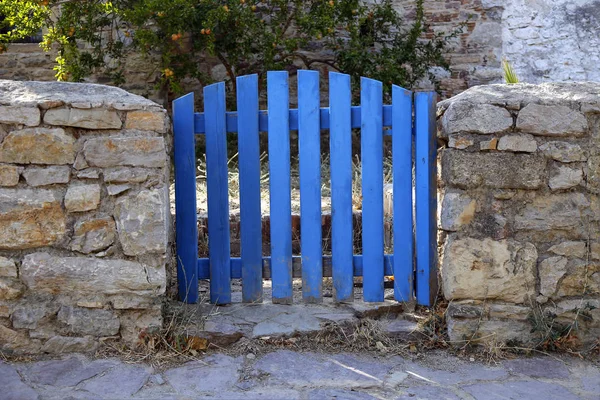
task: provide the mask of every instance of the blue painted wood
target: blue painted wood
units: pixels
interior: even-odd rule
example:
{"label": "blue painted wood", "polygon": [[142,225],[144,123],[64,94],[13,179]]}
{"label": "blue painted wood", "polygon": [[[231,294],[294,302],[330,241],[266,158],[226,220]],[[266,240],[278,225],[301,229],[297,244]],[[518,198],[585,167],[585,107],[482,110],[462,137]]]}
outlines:
{"label": "blue painted wood", "polygon": [[271,240],[273,303],[292,304],[292,262],[291,217],[290,168],[289,102],[288,75],[287,71],[270,71],[267,73],[268,119],[269,128],[268,135],[270,185],[270,228]]}
{"label": "blue painted wood", "polygon": [[[361,115],[360,106],[351,106],[351,129],[357,129],[361,127]],[[330,111],[328,107],[322,107],[320,110],[320,120],[321,130],[330,129]],[[237,112],[227,112],[227,132],[237,132],[238,122],[238,117]],[[195,134],[204,134],[205,130],[204,113],[195,113]],[[392,105],[383,105],[383,127],[389,127],[392,125]],[[268,110],[261,110],[259,113],[259,130],[262,132],[268,132]],[[298,109],[289,109],[290,130],[298,130]],[[384,131],[384,135],[391,135],[391,131]]]}
{"label": "blue painted wood", "polygon": [[262,267],[262,251],[260,177],[259,125],[258,118],[259,103],[258,94],[258,75],[249,75],[237,78],[237,84],[238,132],[238,155],[239,165],[241,244],[242,274],[242,301],[248,303],[262,302],[263,298]]}
{"label": "blue painted wood", "polygon": [[318,71],[300,70],[298,74],[298,111],[300,190],[301,226],[302,282],[303,300],[309,303],[322,302],[322,242],[321,219],[321,193],[320,108],[319,75]]}
{"label": "blue painted wood", "polygon": [[[242,259],[233,257],[230,261],[231,277],[234,279],[240,279],[242,276]],[[197,264],[199,279],[209,279],[209,258],[199,258]],[[354,255],[352,260],[353,266],[353,274],[356,278],[362,276],[363,272],[363,255]],[[385,275],[393,275],[393,265],[394,255],[384,255],[384,267]],[[293,265],[294,277],[301,277],[301,256],[293,256]],[[324,272],[331,271],[332,263],[332,256],[322,256]],[[271,277],[266,267],[271,261],[271,257],[263,257],[262,263],[263,267],[263,277],[267,279]],[[325,276],[331,276],[330,272],[329,274],[325,274]]]}
{"label": "blue painted wood", "polygon": [[208,223],[210,270],[210,302],[217,304],[227,304],[231,302],[230,239],[229,218],[227,148],[225,126],[226,120],[225,85],[223,82],[204,87],[204,98],[206,121],[206,151]]}
{"label": "blue painted wood", "polygon": [[332,226],[332,271],[335,300],[341,302],[354,301],[352,267],[353,245],[352,194],[352,152],[351,117],[351,98],[350,79],[349,75],[331,72],[329,76],[330,118],[331,123],[330,134],[330,155]]}
{"label": "blue painted wood", "polygon": [[415,132],[416,154],[415,158],[416,180],[416,254],[417,258],[416,275],[416,292],[417,302],[422,305],[431,306],[437,294],[437,243],[436,208],[437,204],[436,187],[436,123],[435,119],[436,111],[435,105],[437,95],[433,92],[420,92],[415,94]]}
{"label": "blue painted wood", "polygon": [[393,226],[394,250],[394,296],[397,301],[411,301],[413,297],[414,272],[413,267],[414,254],[413,250],[412,175],[412,92],[394,85],[392,89],[392,128],[394,132],[392,136],[393,180]]}
{"label": "blue painted wood", "polygon": [[180,301],[188,303],[198,303],[198,278],[196,265],[198,257],[198,240],[196,202],[196,169],[194,123],[194,95],[192,93],[177,99],[173,103],[174,148],[175,164],[175,187],[177,264],[178,294]]}
{"label": "blue painted wood", "polygon": [[368,302],[378,302],[384,300],[384,241],[383,208],[383,148],[382,115],[382,84],[378,81],[361,77],[361,150],[362,172],[362,194],[363,198],[362,215],[362,239],[364,270],[363,275],[363,299]]}

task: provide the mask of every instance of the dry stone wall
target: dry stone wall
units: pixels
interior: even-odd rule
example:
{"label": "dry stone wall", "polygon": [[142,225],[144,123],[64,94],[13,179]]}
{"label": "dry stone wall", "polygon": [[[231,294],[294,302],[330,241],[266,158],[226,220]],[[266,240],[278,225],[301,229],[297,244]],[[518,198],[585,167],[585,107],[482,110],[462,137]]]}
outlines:
{"label": "dry stone wall", "polygon": [[438,105],[439,139],[447,144],[439,153],[441,191],[439,225],[441,236],[441,269],[444,297],[450,301],[447,317],[450,338],[455,341],[477,339],[487,341],[532,343],[543,339],[546,332],[567,327],[583,342],[592,342],[600,336],[600,83],[554,83],[537,85],[491,85],[472,88]]}
{"label": "dry stone wall", "polygon": [[151,101],[116,88],[101,85],[4,81],[0,80],[0,351],[11,353],[54,353],[93,350],[104,337],[120,337],[128,343],[135,343],[141,330],[155,329],[161,325],[161,297],[165,291],[170,217],[168,191],[169,169],[169,121],[165,110]]}

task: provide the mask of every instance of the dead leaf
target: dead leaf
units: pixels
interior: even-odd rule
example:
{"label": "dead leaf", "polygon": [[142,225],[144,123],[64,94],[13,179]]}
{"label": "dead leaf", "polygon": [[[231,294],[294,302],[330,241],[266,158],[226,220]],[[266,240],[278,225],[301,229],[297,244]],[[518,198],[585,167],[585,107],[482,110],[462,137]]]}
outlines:
{"label": "dead leaf", "polygon": [[195,336],[190,336],[192,337],[188,337],[187,342],[189,348],[193,350],[206,350],[208,346],[208,339],[203,338]]}

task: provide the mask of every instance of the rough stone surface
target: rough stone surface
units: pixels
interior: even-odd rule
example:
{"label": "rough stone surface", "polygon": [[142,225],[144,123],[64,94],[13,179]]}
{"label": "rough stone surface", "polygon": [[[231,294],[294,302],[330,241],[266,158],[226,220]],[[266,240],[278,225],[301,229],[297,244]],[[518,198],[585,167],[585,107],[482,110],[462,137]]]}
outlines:
{"label": "rough stone surface", "polygon": [[442,179],[449,184],[462,188],[473,188],[478,187],[516,189],[537,189],[543,184],[546,171],[546,164],[543,158],[535,155],[491,153],[466,153],[453,150],[444,150],[442,157]]}
{"label": "rough stone surface", "polygon": [[91,129],[120,129],[122,126],[122,122],[116,111],[101,109],[85,109],[63,108],[55,108],[47,111],[44,117],[44,123],[50,125],[67,126]]}
{"label": "rough stone surface", "polygon": [[75,155],[74,148],[74,138],[70,135],[66,133],[64,129],[58,128],[29,128],[10,132],[0,145],[0,162],[26,164],[73,164]]}
{"label": "rough stone surface", "polygon": [[148,131],[153,131],[165,134],[167,125],[166,122],[166,113],[160,112],[138,111],[128,112],[125,127],[127,129],[132,129]]}
{"label": "rough stone surface", "polygon": [[232,388],[238,380],[242,363],[242,358],[235,358],[223,355],[214,355],[203,360],[203,362],[190,362],[178,368],[172,369],[166,372],[165,375],[167,381],[179,395],[189,396],[193,396],[199,393],[213,394],[217,394]]}
{"label": "rough stone surface", "polygon": [[39,399],[38,393],[33,389],[25,384],[18,373],[13,366],[8,364],[3,361],[0,361],[0,386],[2,389],[2,395],[5,400],[35,400]]}
{"label": "rough stone surface", "polygon": [[17,268],[15,263],[12,259],[0,256],[0,277],[7,277],[14,278],[18,277],[17,272]]}
{"label": "rough stone surface", "polygon": [[115,335],[119,332],[120,324],[119,320],[115,314],[108,310],[103,310],[79,308],[68,306],[62,306],[57,316],[58,321],[67,325],[71,333],[83,335],[110,336]]}
{"label": "rough stone surface", "polygon": [[47,293],[82,294],[124,294],[131,293],[141,295],[151,295],[155,296],[164,293],[165,287],[165,274],[163,270],[136,262],[123,260],[111,260],[80,257],[68,257],[64,258],[51,255],[47,253],[33,253],[25,256],[21,268],[21,277],[30,290]]}
{"label": "rough stone surface", "polygon": [[519,130],[536,135],[555,136],[567,136],[572,135],[579,136],[586,133],[588,127],[586,118],[583,114],[566,106],[560,105],[550,105],[530,104],[521,109],[518,115],[516,126]]}
{"label": "rough stone surface", "polygon": [[584,195],[580,193],[564,193],[537,197],[526,205],[522,211],[515,216],[515,228],[523,230],[536,230],[543,231],[555,229],[570,229],[580,226],[584,211],[589,209],[590,203]]}
{"label": "rough stone surface", "polygon": [[116,183],[138,183],[146,181],[150,175],[152,170],[144,168],[115,167],[117,168],[108,168],[104,170],[104,178],[105,182]]}
{"label": "rough stone surface", "polygon": [[146,190],[135,195],[119,199],[115,207],[115,218],[120,241],[123,247],[124,253],[128,255],[135,255],[144,254],[150,252],[158,252],[165,253],[167,244],[167,199],[164,191],[156,190]]}
{"label": "rough stone surface", "polygon": [[0,123],[9,124],[20,124],[28,126],[36,126],[40,124],[40,110],[36,107],[5,106],[0,106]]}
{"label": "rough stone surface", "polygon": [[510,135],[504,136],[500,138],[498,144],[497,149],[501,151],[523,152],[532,153],[537,151],[537,143],[532,135],[526,134],[519,134],[517,135]]}
{"label": "rough stone surface", "polygon": [[47,353],[59,354],[60,353],[87,352],[93,352],[97,347],[97,342],[91,337],[77,337],[55,336],[44,343],[41,349],[42,352]]}
{"label": "rough stone surface", "polygon": [[114,243],[116,235],[116,228],[114,220],[108,216],[107,218],[103,218],[80,221],[74,226],[74,235],[71,244],[71,249],[85,254],[98,251],[105,249]]}
{"label": "rough stone surface", "polygon": [[70,185],[65,196],[65,208],[70,212],[80,212],[93,210],[97,208],[100,202],[101,194],[101,189],[99,184],[87,184],[83,185]]}
{"label": "rough stone surface", "polygon": [[551,247],[548,251],[558,255],[569,257],[584,258],[586,254],[586,242],[569,241],[565,241],[557,244]]}
{"label": "rough stone surface", "polygon": [[552,172],[549,181],[549,187],[553,190],[562,190],[571,188],[576,186],[582,183],[583,179],[583,172],[581,168],[574,168],[567,166],[560,166]]}
{"label": "rough stone surface", "polygon": [[463,149],[467,148],[470,146],[474,144],[474,140],[468,137],[463,136],[459,135],[451,135],[448,142],[448,146],[452,148]]}
{"label": "rough stone surface", "polygon": [[497,133],[506,131],[513,126],[513,119],[509,112],[505,108],[484,104],[484,105],[467,102],[459,102],[451,103],[442,118],[442,122],[445,134],[449,134],[465,132],[484,134]]}
{"label": "rough stone surface", "polygon": [[19,181],[20,173],[21,168],[17,166],[11,165],[0,165],[0,186],[8,187],[12,187],[17,185]]}
{"label": "rough stone surface", "polygon": [[104,168],[108,167],[123,166],[153,167],[164,168],[166,165],[166,153],[164,139],[161,137],[137,137],[125,138],[122,137],[118,138],[96,138],[90,139],[85,142],[83,151],[86,159],[89,165]]}
{"label": "rough stone surface", "polygon": [[448,231],[456,231],[472,222],[475,214],[477,202],[466,194],[456,193],[446,193],[443,200],[440,218],[440,221],[442,229]]}
{"label": "rough stone surface", "polygon": [[587,152],[581,148],[581,146],[567,142],[562,142],[556,141],[554,142],[548,142],[540,146],[540,150],[553,159],[557,161],[566,163],[582,161],[587,161]]}
{"label": "rough stone surface", "polygon": [[451,236],[446,243],[442,265],[442,275],[444,295],[448,300],[471,299],[494,299],[517,303],[522,303],[535,294],[535,271],[537,256],[537,251],[534,245],[530,243],[520,243],[510,240],[495,241],[490,239],[477,240],[473,238],[457,239]]}
{"label": "rough stone surface", "polygon": [[48,166],[44,167],[29,167],[24,170],[23,175],[28,185],[35,187],[56,184],[64,184],[69,182],[70,176],[70,168],[67,166]]}
{"label": "rough stone surface", "polygon": [[556,291],[559,280],[563,277],[567,270],[567,263],[568,259],[566,257],[559,256],[548,258],[542,261],[539,266],[540,286],[540,293],[547,297],[552,297]]}
{"label": "rough stone surface", "polygon": [[59,195],[54,191],[39,189],[0,189],[0,250],[19,250],[45,246],[53,244],[66,233],[66,222]]}

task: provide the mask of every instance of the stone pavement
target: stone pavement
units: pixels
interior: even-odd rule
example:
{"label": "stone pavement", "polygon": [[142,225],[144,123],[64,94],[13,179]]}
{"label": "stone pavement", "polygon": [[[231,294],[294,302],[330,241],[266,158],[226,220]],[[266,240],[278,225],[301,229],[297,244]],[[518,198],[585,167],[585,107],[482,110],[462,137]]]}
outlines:
{"label": "stone pavement", "polygon": [[536,357],[507,360],[491,365],[461,359],[443,352],[428,352],[412,360],[396,356],[340,353],[336,354],[302,353],[285,350],[278,350],[259,356],[250,353],[239,357],[215,354],[159,372],[145,364],[127,364],[117,359],[102,359],[92,360],[82,355],[70,355],[62,359],[12,364],[0,361],[0,399],[7,400],[52,399],[223,399],[349,399],[353,400],[382,399],[541,399],[545,400],[600,399],[600,370],[598,362],[585,361],[575,358]]}

